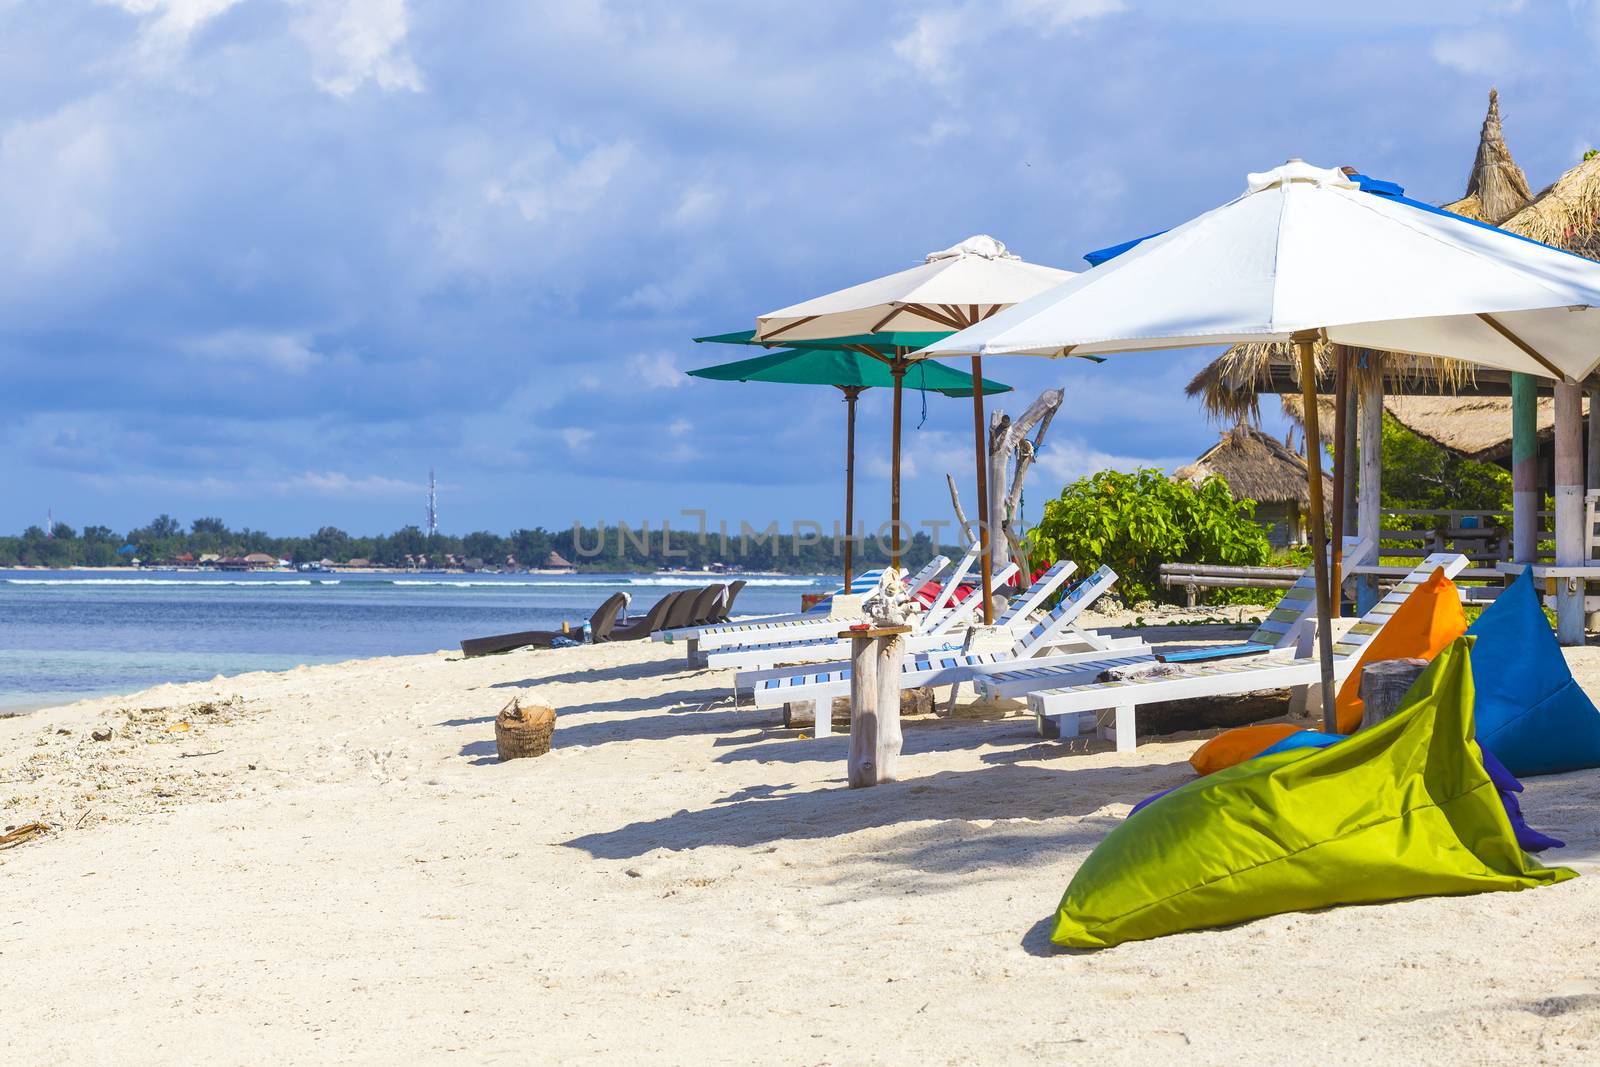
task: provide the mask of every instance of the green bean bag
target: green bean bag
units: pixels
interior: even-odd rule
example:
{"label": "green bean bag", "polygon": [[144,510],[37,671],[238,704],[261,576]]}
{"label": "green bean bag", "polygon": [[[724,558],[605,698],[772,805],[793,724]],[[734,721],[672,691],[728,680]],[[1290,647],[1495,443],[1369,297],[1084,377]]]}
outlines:
{"label": "green bean bag", "polygon": [[1404,707],[1388,720],[1328,748],[1290,750],[1262,756],[1194,781],[1126,819],[1104,839],[1078,870],[1059,905],[1052,940],[1063,947],[1095,948],[1291,911],[1421,896],[1530,888],[1576,877],[1568,868],[1545,868],[1518,848],[1508,818],[1473,741],[1471,638],[1459,638],[1440,654],[1408,693]]}

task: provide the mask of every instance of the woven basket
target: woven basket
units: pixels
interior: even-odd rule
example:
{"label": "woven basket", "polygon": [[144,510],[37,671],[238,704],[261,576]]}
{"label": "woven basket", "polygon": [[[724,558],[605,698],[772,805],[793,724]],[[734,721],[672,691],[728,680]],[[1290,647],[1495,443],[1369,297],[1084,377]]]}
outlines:
{"label": "woven basket", "polygon": [[495,733],[498,758],[502,761],[545,754],[549,751],[556,720],[556,712],[552,708],[534,704],[523,704],[521,696],[513,698],[500,712],[495,721]]}

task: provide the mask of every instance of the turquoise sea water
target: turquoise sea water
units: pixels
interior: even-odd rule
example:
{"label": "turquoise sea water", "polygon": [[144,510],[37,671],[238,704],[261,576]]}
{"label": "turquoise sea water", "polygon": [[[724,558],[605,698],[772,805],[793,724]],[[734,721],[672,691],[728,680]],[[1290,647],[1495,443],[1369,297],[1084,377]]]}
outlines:
{"label": "turquoise sea water", "polygon": [[[0,570],[0,710],[24,710],[103,694],[133,691],[156,684],[379,655],[424,653],[457,646],[462,638],[526,629],[558,628],[564,619],[579,625],[609,593],[623,589],[633,596],[630,614],[640,614],[668,591],[706,584],[710,579],[668,575],[230,574],[163,572],[128,573]],[[735,610],[742,614],[799,611],[800,594],[830,587],[825,578],[749,576]]]}

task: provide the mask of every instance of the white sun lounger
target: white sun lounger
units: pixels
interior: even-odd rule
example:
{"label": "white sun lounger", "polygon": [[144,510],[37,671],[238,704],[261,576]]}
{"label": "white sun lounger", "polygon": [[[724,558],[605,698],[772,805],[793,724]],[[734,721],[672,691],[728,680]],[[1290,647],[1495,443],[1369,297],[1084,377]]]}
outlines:
{"label": "white sun lounger", "polygon": [[[849,653],[850,641],[837,635],[855,620],[834,619],[832,626],[822,635],[796,640],[750,642],[701,652],[695,662],[711,669],[737,668],[746,670],[772,668],[777,665],[831,660]],[[959,640],[953,633],[970,623],[981,606],[981,595],[971,595],[956,604],[950,602],[968,568],[964,564],[952,574],[931,607],[913,618],[914,632],[906,637],[908,651],[920,651],[947,646]],[[1010,563],[992,575],[993,586],[1003,586],[1017,571],[1016,564]]]}
{"label": "white sun lounger", "polygon": [[[1308,565],[1301,577],[1285,591],[1280,600],[1245,641],[1235,645],[1197,649],[1185,652],[1153,654],[1148,658],[1167,663],[1199,663],[1261,655],[1293,644],[1303,620],[1314,614],[1316,606],[1314,565]],[[974,686],[983,697],[990,699],[1016,698],[1037,690],[1056,687],[1062,681],[1061,668],[1026,664],[1008,664],[995,669],[979,671],[973,679]],[[1345,538],[1346,551],[1352,553],[1362,550],[1364,543],[1354,538]]]}
{"label": "white sun lounger", "polygon": [[[1136,743],[1136,709],[1139,705],[1180,699],[1241,694],[1314,684],[1321,680],[1319,661],[1309,640],[1303,640],[1301,649],[1278,649],[1260,656],[1179,667],[1182,674],[1102,681],[1098,680],[1104,670],[1129,664],[1109,657],[1095,662],[1085,661],[1057,671],[1058,685],[1029,694],[1028,702],[1046,736],[1075,737],[1088,728],[1097,730],[1101,737],[1114,740],[1118,751],[1132,751]],[[1449,576],[1460,573],[1469,562],[1457,553],[1436,553],[1426,558],[1333,644],[1335,682],[1341,682],[1351,673],[1368,643],[1379,633],[1403,601],[1439,567]],[[1147,657],[1140,665],[1158,666]],[[1111,724],[1103,721],[1109,713],[1115,719]]]}
{"label": "white sun lounger", "polygon": [[[970,679],[975,668],[1013,659],[1040,656],[1049,650],[1072,644],[1089,644],[1091,650],[1048,657],[1051,662],[1072,662],[1081,658],[1103,659],[1109,654],[1135,655],[1149,651],[1137,638],[1114,639],[1076,628],[1075,622],[1079,614],[1114,583],[1116,576],[1108,567],[1103,567],[1069,592],[1055,609],[1017,638],[1010,651],[968,653],[956,648],[909,655],[901,670],[901,688],[958,684]],[[736,692],[749,687],[757,707],[774,707],[793,702],[824,701],[849,694],[851,670],[847,661],[803,669],[781,669],[741,674],[736,681]],[[1015,633],[1026,618],[1021,610],[1014,616],[1008,611],[1005,623]],[[827,734],[830,717],[820,713],[816,718],[817,735]]]}
{"label": "white sun lounger", "polygon": [[[835,638],[839,630],[865,620],[859,615],[833,615],[824,612],[807,615],[798,620],[772,624],[757,620],[753,623],[725,625],[709,629],[691,642],[689,661],[700,666],[706,666],[708,653],[719,650],[757,648],[782,643]],[[925,624],[949,604],[957,588],[980,551],[972,546],[955,569],[944,581],[934,601],[918,619]],[[936,556],[930,563],[906,582],[908,589],[919,589],[950,565],[945,556]]]}
{"label": "white sun lounger", "polygon": [[[765,617],[697,627],[683,627],[654,634],[654,640],[670,643],[683,642],[687,645],[691,661],[697,661],[700,653],[706,649],[742,644],[793,640],[830,634],[858,619],[854,616],[833,617],[828,607],[820,606],[808,612]],[[926,584],[949,566],[949,558],[937,555],[909,580],[914,589]],[[876,589],[879,579],[875,577],[867,590]],[[860,588],[859,582],[852,582],[852,589]],[[881,576],[882,571],[871,572]]]}

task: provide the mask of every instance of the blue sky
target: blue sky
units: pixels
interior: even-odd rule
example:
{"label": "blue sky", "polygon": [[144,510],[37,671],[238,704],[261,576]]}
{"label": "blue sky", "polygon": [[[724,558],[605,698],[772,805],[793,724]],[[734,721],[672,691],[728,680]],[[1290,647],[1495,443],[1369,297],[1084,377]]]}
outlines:
{"label": "blue sky", "polygon": [[[1239,194],[1245,175],[1295,156],[1400,180],[1411,194],[1440,203],[1462,194],[1490,84],[1498,84],[1510,147],[1539,188],[1600,141],[1600,3],[1558,0],[1367,5],[1089,0],[768,4],[357,0],[0,0],[0,531],[57,518],[127,528],[163,510],[291,534],[328,524],[369,532],[421,521],[427,468],[438,469],[443,526],[454,531],[668,516],[690,506],[738,522],[838,514],[844,409],[830,391],[690,381],[682,370],[744,353],[690,344],[691,335],[750,327],[756,314],[906,266],[973,233],[991,233],[1029,260],[1080,270],[1083,251],[1174,224]],[[1208,352],[1119,357],[1101,367],[1022,358],[990,361],[989,372],[1018,386],[1017,410],[1041,388],[1062,385],[1069,399],[1031,480],[1034,501],[1093,468],[1185,462],[1215,437],[1182,388]],[[936,397],[909,410],[905,514],[946,519],[945,471],[970,481],[970,406]],[[862,401],[860,501],[869,518],[887,513],[887,396]]]}

